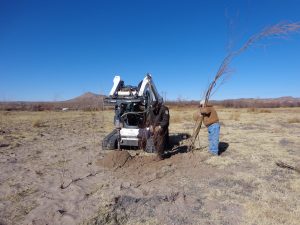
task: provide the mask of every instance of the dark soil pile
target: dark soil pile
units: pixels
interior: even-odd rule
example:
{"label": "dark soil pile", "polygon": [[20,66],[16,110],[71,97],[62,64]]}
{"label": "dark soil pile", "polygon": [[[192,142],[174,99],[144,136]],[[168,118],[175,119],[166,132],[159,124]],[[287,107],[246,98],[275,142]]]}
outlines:
{"label": "dark soil pile", "polygon": [[106,154],[105,154],[103,158],[97,162],[97,165],[102,167],[111,169],[114,168],[119,168],[125,165],[128,161],[132,159],[131,155],[126,151],[113,151]]}

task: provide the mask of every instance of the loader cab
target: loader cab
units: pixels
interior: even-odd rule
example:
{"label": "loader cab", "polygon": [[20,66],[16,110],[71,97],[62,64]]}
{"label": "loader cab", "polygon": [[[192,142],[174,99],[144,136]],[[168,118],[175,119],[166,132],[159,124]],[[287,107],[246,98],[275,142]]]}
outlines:
{"label": "loader cab", "polygon": [[143,128],[145,123],[145,108],[142,103],[143,102],[130,102],[126,101],[128,102],[123,102],[118,105],[115,106],[115,111],[114,122],[116,125],[116,120],[119,120],[122,125],[121,126],[125,128]]}
{"label": "loader cab", "polygon": [[138,148],[141,140],[139,133],[144,129],[149,129],[149,127],[146,127],[146,120],[147,114],[150,109],[153,102],[158,102],[162,103],[163,99],[161,97],[158,93],[150,74],[147,74],[143,80],[137,86],[125,85],[124,81],[122,81],[120,76],[115,76],[113,80],[113,86],[108,96],[105,100],[106,103],[115,105],[115,112],[114,119],[115,129],[103,139],[102,144],[103,149],[116,149],[116,142],[120,146],[128,147],[133,147]]}

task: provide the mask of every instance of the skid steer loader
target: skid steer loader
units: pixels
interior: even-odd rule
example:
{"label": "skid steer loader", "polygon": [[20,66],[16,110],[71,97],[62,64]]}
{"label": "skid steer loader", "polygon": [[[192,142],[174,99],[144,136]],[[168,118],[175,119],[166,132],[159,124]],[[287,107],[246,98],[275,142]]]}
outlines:
{"label": "skid steer loader", "polygon": [[115,110],[114,121],[115,129],[104,138],[102,142],[102,150],[108,150],[119,149],[123,148],[138,149],[147,147],[143,143],[143,132],[149,131],[149,127],[146,126],[146,120],[147,114],[154,102],[162,104],[164,99],[159,94],[153,82],[151,75],[147,74],[143,80],[137,86],[125,85],[124,81],[122,81],[120,76],[115,76],[113,80],[113,86],[108,97],[104,99],[105,103],[114,105]]}

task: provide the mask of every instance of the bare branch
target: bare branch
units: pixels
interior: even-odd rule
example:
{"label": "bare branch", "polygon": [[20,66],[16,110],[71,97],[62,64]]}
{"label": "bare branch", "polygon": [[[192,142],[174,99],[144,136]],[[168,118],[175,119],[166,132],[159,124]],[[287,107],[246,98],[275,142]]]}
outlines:
{"label": "bare branch", "polygon": [[285,38],[290,34],[292,33],[299,32],[300,28],[300,22],[292,23],[285,22],[281,22],[270,27],[268,27],[264,29],[259,33],[254,35],[248,39],[242,47],[235,51],[231,52],[225,57],[220,66],[215,76],[213,81],[210,84],[206,92],[205,98],[205,102],[207,105],[207,103],[210,98],[212,90],[216,85],[217,81],[225,74],[229,71],[228,69],[231,62],[235,57],[245,51],[255,43],[259,41],[264,38],[270,37]]}
{"label": "bare branch", "polygon": [[[264,38],[270,37],[285,38],[292,33],[299,32],[300,28],[300,22],[292,23],[286,22],[282,22],[266,28],[261,31],[261,32],[250,37],[238,50],[230,52],[223,60],[220,65],[218,70],[213,80],[209,85],[206,92],[205,97],[205,104],[206,106],[212,94],[213,89],[215,89],[217,83],[220,79],[222,77],[229,72],[229,66],[231,62],[234,58],[240,54],[245,51],[255,43],[259,41]],[[194,144],[197,137],[202,126],[203,118],[196,125],[190,140],[189,150],[192,150],[194,148]],[[222,85],[222,81],[218,87],[218,88]]]}
{"label": "bare branch", "polygon": [[296,172],[300,173],[300,168],[298,168],[294,166],[292,166],[288,164],[281,161],[277,161],[276,164],[278,166],[282,168],[285,168],[296,171]]}

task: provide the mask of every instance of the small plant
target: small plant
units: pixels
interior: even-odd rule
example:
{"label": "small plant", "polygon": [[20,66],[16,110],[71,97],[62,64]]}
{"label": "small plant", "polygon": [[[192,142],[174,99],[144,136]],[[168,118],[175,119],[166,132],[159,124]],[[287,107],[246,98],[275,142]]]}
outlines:
{"label": "small plant", "polygon": [[253,107],[248,109],[247,110],[248,113],[252,113],[257,112],[257,108]]}
{"label": "small plant", "polygon": [[38,128],[43,127],[45,126],[43,122],[39,119],[35,120],[33,123],[33,127],[34,127]]}
{"label": "small plant", "polygon": [[230,120],[239,121],[240,119],[240,112],[233,112],[233,114],[231,114],[229,118]]}
{"label": "small plant", "polygon": [[268,109],[260,109],[259,112],[262,113],[272,113],[272,111]]}
{"label": "small plant", "polygon": [[292,119],[288,119],[288,123],[291,123],[289,124],[294,123],[300,123],[300,119],[298,118],[290,118]]}
{"label": "small plant", "polygon": [[183,119],[179,113],[178,114],[176,113],[170,117],[171,123],[179,123],[183,122]]}
{"label": "small plant", "polygon": [[247,112],[250,113],[272,113],[272,111],[268,109],[258,109],[254,107],[247,109]]}

